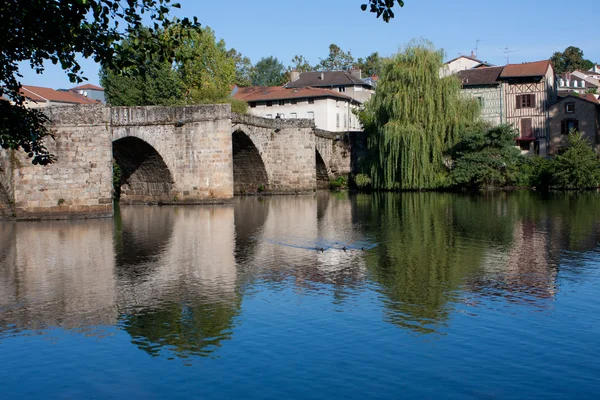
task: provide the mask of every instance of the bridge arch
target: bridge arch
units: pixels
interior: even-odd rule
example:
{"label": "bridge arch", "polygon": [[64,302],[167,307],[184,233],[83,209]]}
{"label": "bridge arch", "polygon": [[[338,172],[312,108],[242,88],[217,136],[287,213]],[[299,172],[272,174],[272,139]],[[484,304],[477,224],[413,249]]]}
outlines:
{"label": "bridge arch", "polygon": [[270,186],[268,174],[260,151],[248,134],[246,134],[243,130],[238,128],[232,134],[233,181],[234,185],[234,194],[258,193],[264,191],[268,191]]}
{"label": "bridge arch", "polygon": [[126,136],[116,140],[112,144],[115,174],[115,195],[121,202],[130,204],[164,202],[172,201],[171,194],[173,188],[174,180],[170,169],[156,149],[146,141],[134,136]]}
{"label": "bridge arch", "polygon": [[316,173],[317,189],[327,189],[329,186],[329,182],[330,180],[327,166],[325,162],[318,149],[315,147],[315,159]]}

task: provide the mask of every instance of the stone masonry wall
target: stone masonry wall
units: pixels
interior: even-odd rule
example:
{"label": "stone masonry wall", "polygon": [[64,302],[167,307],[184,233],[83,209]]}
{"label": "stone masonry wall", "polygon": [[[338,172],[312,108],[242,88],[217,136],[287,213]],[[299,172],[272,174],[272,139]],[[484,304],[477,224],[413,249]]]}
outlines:
{"label": "stone masonry wall", "polygon": [[364,140],[364,132],[358,132],[336,133],[320,130],[315,130],[316,142],[316,148],[326,164],[329,176],[333,179],[339,176],[346,176],[359,171],[357,166],[359,153],[363,150],[361,145]]}
{"label": "stone masonry wall", "polygon": [[0,149],[0,219],[9,218],[13,216],[13,208],[14,198],[12,172],[13,172],[11,160],[12,151],[8,150]]}
{"label": "stone masonry wall", "polygon": [[270,119],[253,116],[233,114],[232,119],[232,132],[240,131],[247,135],[253,143],[263,160],[268,178],[268,184],[266,189],[270,192],[279,194],[308,192],[316,190],[316,171],[314,121],[305,119],[289,120]]}
{"label": "stone masonry wall", "polygon": [[115,107],[111,109],[111,123],[113,130],[113,141],[127,137],[135,137],[144,141],[153,147],[159,154],[170,171],[173,182],[170,193],[158,198],[154,196],[134,199],[142,202],[159,201],[166,203],[197,203],[228,200],[233,197],[232,151],[230,109],[228,104],[179,107]]}
{"label": "stone masonry wall", "polygon": [[52,123],[55,139],[48,138],[44,141],[49,151],[57,157],[57,161],[52,165],[46,166],[33,165],[23,152],[14,152],[12,188],[14,195],[14,209],[17,219],[27,219],[44,217],[61,218],[76,214],[83,214],[87,216],[112,216],[112,192],[111,135],[108,117],[108,109],[102,106],[71,106],[45,109]]}

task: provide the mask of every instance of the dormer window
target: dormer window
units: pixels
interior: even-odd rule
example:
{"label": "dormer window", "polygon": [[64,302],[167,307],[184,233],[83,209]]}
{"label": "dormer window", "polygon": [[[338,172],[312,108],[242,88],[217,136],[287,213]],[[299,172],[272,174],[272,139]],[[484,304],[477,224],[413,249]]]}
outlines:
{"label": "dormer window", "polygon": [[338,87],[338,91],[341,92],[345,92],[346,90],[347,89],[343,86],[339,86],[341,87]]}

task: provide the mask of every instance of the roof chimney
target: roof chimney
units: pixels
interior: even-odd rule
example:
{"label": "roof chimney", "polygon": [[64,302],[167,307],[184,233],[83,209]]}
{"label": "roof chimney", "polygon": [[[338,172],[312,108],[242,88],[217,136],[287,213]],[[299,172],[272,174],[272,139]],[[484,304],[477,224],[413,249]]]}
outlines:
{"label": "roof chimney", "polygon": [[475,58],[476,56],[477,55],[473,52],[475,51],[471,51],[471,57]]}
{"label": "roof chimney", "polygon": [[298,80],[300,76],[300,72],[295,70],[292,70],[290,76],[291,82],[294,82]]}
{"label": "roof chimney", "polygon": [[362,75],[361,69],[357,68],[354,68],[350,70],[350,74],[355,77],[359,79],[361,79],[361,75]]}
{"label": "roof chimney", "polygon": [[321,72],[320,77],[321,80],[324,80],[324,72]]}

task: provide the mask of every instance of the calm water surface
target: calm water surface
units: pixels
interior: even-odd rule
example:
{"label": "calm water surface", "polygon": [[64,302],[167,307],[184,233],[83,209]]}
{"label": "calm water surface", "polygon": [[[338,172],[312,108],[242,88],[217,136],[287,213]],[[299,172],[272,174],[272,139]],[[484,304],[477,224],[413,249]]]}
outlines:
{"label": "calm water surface", "polygon": [[239,198],[234,205],[186,207],[120,207],[114,220],[0,223],[0,398],[315,398],[463,398],[486,399],[531,398],[599,398],[600,374],[600,194],[542,196],[529,193],[499,194],[477,197],[433,193],[371,196],[322,193],[303,197]]}

